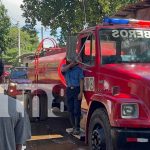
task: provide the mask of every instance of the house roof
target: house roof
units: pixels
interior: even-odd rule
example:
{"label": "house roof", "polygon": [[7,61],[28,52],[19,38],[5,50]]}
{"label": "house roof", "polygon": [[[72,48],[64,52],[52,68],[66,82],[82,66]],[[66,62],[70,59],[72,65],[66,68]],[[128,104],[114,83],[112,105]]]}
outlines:
{"label": "house roof", "polygon": [[111,17],[117,17],[124,18],[128,17],[129,14],[134,13],[141,9],[150,8],[150,0],[140,0],[139,2],[132,4],[130,4],[124,7],[114,15]]}

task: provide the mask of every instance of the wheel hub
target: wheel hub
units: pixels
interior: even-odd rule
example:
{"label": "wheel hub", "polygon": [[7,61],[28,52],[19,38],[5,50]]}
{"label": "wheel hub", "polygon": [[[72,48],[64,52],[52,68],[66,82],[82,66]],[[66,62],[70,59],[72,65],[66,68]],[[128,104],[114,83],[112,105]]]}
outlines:
{"label": "wheel hub", "polygon": [[97,128],[93,130],[92,135],[92,150],[106,150],[105,138],[104,134],[104,130],[99,128]]}

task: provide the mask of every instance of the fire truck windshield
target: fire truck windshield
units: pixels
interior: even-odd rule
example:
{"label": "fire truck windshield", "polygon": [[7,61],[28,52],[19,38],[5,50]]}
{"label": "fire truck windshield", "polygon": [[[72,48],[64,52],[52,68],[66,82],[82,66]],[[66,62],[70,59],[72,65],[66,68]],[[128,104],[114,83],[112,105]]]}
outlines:
{"label": "fire truck windshield", "polygon": [[138,29],[103,29],[99,31],[100,42],[101,58],[102,61],[100,62],[103,64],[122,63],[150,63],[150,30]]}

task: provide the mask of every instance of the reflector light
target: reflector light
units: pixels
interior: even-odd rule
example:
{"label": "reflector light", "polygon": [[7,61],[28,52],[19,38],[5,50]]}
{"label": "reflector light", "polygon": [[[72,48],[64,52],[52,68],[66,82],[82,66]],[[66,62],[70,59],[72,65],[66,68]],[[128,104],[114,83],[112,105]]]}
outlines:
{"label": "reflector light", "polygon": [[145,138],[127,138],[127,142],[141,142],[142,143],[149,142],[149,140]]}
{"label": "reflector light", "polygon": [[137,142],[143,142],[141,143],[149,142],[149,140],[145,138],[137,138]]}
{"label": "reflector light", "polygon": [[132,24],[145,25],[150,25],[150,21],[142,20],[131,19],[127,19],[113,18],[104,18],[103,23],[112,24]]}
{"label": "reflector light", "polygon": [[139,20],[138,24],[141,25],[150,25],[150,21],[147,21]]}
{"label": "reflector light", "polygon": [[137,142],[137,138],[127,138],[127,142]]}

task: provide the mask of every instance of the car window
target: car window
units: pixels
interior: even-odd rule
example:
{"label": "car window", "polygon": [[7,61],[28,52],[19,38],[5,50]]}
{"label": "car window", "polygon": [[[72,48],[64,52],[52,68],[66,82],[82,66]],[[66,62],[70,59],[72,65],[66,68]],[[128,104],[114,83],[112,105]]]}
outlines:
{"label": "car window", "polygon": [[21,69],[23,70],[16,69],[14,70],[12,70],[10,77],[12,79],[27,79],[27,70],[23,69],[25,70]]}

